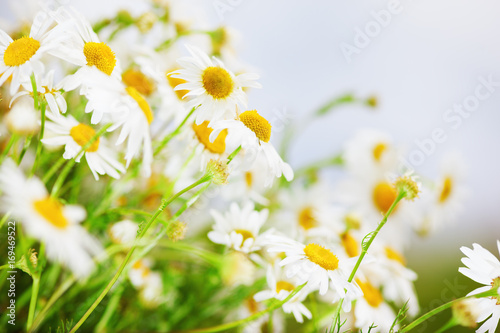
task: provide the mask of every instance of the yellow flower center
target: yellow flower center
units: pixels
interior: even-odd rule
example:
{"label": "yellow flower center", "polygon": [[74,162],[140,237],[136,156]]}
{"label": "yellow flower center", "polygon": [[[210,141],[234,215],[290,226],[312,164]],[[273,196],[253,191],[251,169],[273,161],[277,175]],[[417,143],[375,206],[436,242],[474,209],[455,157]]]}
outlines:
{"label": "yellow flower center", "polygon": [[246,173],[245,171],[245,181],[248,188],[251,188],[252,186],[253,180],[253,176],[251,172],[247,171]]}
{"label": "yellow flower center", "polygon": [[282,290],[288,291],[290,292],[294,290],[295,288],[296,287],[292,284],[286,281],[278,281],[276,285],[276,292],[278,293]]}
{"label": "yellow flower center", "polygon": [[142,95],[133,87],[130,86],[126,88],[127,93],[135,100],[146,117],[149,124],[153,121],[154,117],[151,109],[148,103]]}
{"label": "yellow flower center", "polygon": [[43,218],[56,227],[60,229],[65,229],[69,224],[69,223],[63,214],[63,207],[61,203],[50,197],[40,200],[34,201],[33,205],[35,209]]}
{"label": "yellow flower center", "polygon": [[313,243],[311,243],[304,247],[304,252],[308,259],[314,263],[315,263],[326,270],[334,270],[338,268],[339,259],[329,250],[320,245]]}
{"label": "yellow flower center", "polygon": [[[87,125],[83,124],[79,124],[73,127],[72,127],[70,131],[70,135],[76,143],[82,147],[84,147],[96,133],[94,129]],[[95,152],[98,150],[100,138],[98,138],[84,151],[89,152]]]}
{"label": "yellow flower center", "polygon": [[341,241],[344,248],[346,252],[349,257],[354,257],[358,256],[360,251],[358,243],[354,237],[348,232],[345,232],[345,233],[341,235]]}
{"label": "yellow flower center", "polygon": [[[496,289],[500,288],[500,276],[495,278],[491,281],[492,289]],[[500,305],[500,298],[499,296],[495,296],[491,298],[498,300],[497,301],[496,305]]]}
{"label": "yellow flower center", "polygon": [[228,97],[232,92],[234,87],[234,82],[229,72],[224,69],[220,67],[207,67],[202,74],[202,83],[204,88],[207,93],[215,99],[224,99]]}
{"label": "yellow flower center", "polygon": [[4,62],[6,66],[19,66],[30,60],[40,47],[40,42],[30,37],[25,36],[15,40],[9,44],[4,53]]}
{"label": "yellow flower center", "polygon": [[443,183],[442,188],[439,199],[440,204],[441,203],[445,203],[443,202],[447,201],[451,194],[452,193],[453,185],[452,179],[450,177],[446,177]]}
{"label": "yellow flower center", "polygon": [[[390,184],[386,182],[379,182],[375,187],[373,191],[372,197],[374,205],[377,209],[385,214],[389,209],[395,200],[397,196],[396,189]],[[397,209],[395,207],[394,211]]]}
{"label": "yellow flower center", "polygon": [[[186,83],[187,81],[183,79],[177,78],[172,77],[172,76],[168,74],[173,71],[168,71],[166,77],[169,84],[172,88],[173,89],[179,85],[180,84]],[[180,100],[182,100],[185,95],[186,94],[190,91],[187,90],[176,90],[174,91],[179,99]]]}
{"label": "yellow flower center", "polygon": [[374,159],[378,162],[380,162],[381,157],[384,152],[386,151],[387,147],[384,143],[380,143],[376,145],[373,150],[373,155]]}
{"label": "yellow flower center", "polygon": [[254,236],[250,231],[242,229],[237,229],[233,231],[236,232],[238,234],[242,235],[243,239],[243,242],[250,238],[254,238]]}
{"label": "yellow flower center", "polygon": [[307,207],[303,208],[299,213],[298,219],[299,223],[299,224],[303,229],[308,230],[317,226],[318,222],[315,218],[314,213],[312,207]]}
{"label": "yellow flower center", "polygon": [[258,303],[255,301],[253,297],[249,297],[246,301],[246,306],[250,313],[253,314],[257,313],[259,309]]}
{"label": "yellow flower center", "polygon": [[192,127],[199,142],[204,145],[206,149],[213,153],[218,154],[223,154],[225,151],[225,140],[228,132],[227,129],[222,130],[214,141],[215,142],[210,142],[209,137],[213,130],[213,129],[208,127],[209,121],[205,121],[199,125],[196,125],[196,123],[193,123]]}
{"label": "yellow flower center", "polygon": [[133,69],[129,69],[122,74],[122,79],[124,83],[128,87],[132,87],[136,89],[140,93],[145,96],[149,96],[154,92],[155,88],[154,83],[141,72]]}
{"label": "yellow flower center", "polygon": [[264,118],[258,114],[256,110],[251,111],[246,111],[239,115],[239,120],[248,128],[255,133],[256,137],[260,140],[266,142],[270,142],[271,132],[271,126],[269,122]]}
{"label": "yellow flower center", "polygon": [[362,282],[361,280],[357,279],[355,280],[363,292],[363,296],[369,305],[373,307],[377,307],[383,302],[383,298],[378,288],[376,288],[371,284],[367,281],[368,282]]}
{"label": "yellow flower center", "polygon": [[388,259],[394,260],[400,263],[404,266],[406,265],[406,261],[403,255],[390,247],[386,247],[385,249],[385,253]]}
{"label": "yellow flower center", "polygon": [[114,53],[109,46],[104,43],[86,42],[83,51],[87,61],[87,66],[96,66],[99,70],[108,75],[111,75],[115,67],[116,63],[116,59]]}

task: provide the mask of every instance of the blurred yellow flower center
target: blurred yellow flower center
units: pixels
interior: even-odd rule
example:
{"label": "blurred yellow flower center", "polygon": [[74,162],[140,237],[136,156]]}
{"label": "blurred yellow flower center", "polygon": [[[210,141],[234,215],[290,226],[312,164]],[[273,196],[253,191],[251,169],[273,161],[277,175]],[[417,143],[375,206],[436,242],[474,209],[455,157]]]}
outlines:
{"label": "blurred yellow flower center", "polygon": [[99,70],[108,75],[111,75],[115,67],[116,63],[116,59],[114,53],[109,46],[104,43],[90,42],[86,42],[83,51],[87,61],[87,66],[96,66]]}
{"label": "blurred yellow flower center", "polygon": [[386,151],[387,147],[384,143],[380,143],[376,145],[373,150],[373,156],[376,161],[379,163],[383,153]]}
{"label": "blurred yellow flower center", "polygon": [[247,171],[246,173],[245,171],[245,181],[248,188],[251,188],[253,183],[253,176],[251,172]]}
{"label": "blurred yellow flower center", "polygon": [[255,133],[256,137],[260,140],[266,142],[270,142],[271,132],[271,126],[269,122],[264,118],[258,114],[256,110],[251,111],[246,111],[239,115],[239,120],[248,128]]}
{"label": "blurred yellow flower center", "polygon": [[329,250],[320,245],[313,243],[311,243],[304,247],[304,252],[308,259],[323,268],[327,270],[334,270],[338,268],[339,259]]}
{"label": "blurred yellow flower center", "polygon": [[383,298],[381,293],[380,292],[380,291],[367,281],[368,282],[362,282],[361,280],[357,279],[355,280],[363,292],[363,296],[369,305],[373,307],[377,307],[383,302]]}
{"label": "blurred yellow flower center", "polygon": [[294,290],[295,289],[294,285],[286,281],[278,281],[276,285],[276,292],[278,293],[282,290],[288,291],[290,292]]}
{"label": "blurred yellow flower center", "polygon": [[142,95],[133,87],[127,87],[126,90],[129,95],[130,96],[135,100],[146,117],[147,120],[150,125],[154,118],[154,117],[151,109],[148,103]]}
{"label": "blurred yellow flower center", "polygon": [[341,241],[344,248],[346,252],[349,257],[354,257],[358,256],[360,251],[358,243],[354,237],[348,232],[346,232],[341,235]]}
{"label": "blurred yellow flower center", "polygon": [[207,67],[202,74],[202,81],[203,87],[207,93],[215,99],[224,99],[228,97],[232,92],[234,87],[234,83],[232,78],[230,74],[224,69],[220,67]]}
{"label": "blurred yellow flower center", "polygon": [[19,66],[30,60],[40,47],[40,42],[30,37],[25,36],[15,40],[9,44],[4,53],[4,62],[6,66]]}
{"label": "blurred yellow flower center", "polygon": [[[167,80],[169,84],[172,88],[173,89],[179,85],[187,82],[186,80],[178,78],[175,78],[170,75],[169,74],[173,71],[168,71],[166,75]],[[182,100],[185,95],[186,94],[190,91],[187,90],[176,90],[174,91],[179,99]]]}
{"label": "blurred yellow flower center", "polygon": [[402,264],[402,265],[406,265],[406,261],[403,255],[397,251],[390,247],[386,247],[385,249],[385,253],[388,259],[394,260]]}
{"label": "blurred yellow flower center", "polygon": [[[82,147],[84,147],[96,133],[94,129],[87,125],[83,124],[79,124],[73,127],[72,127],[70,131],[70,135],[76,143]],[[98,138],[84,151],[89,152],[95,152],[98,150],[100,138]]]}
{"label": "blurred yellow flower center", "polygon": [[254,238],[254,236],[250,231],[242,229],[237,229],[233,231],[236,232],[238,234],[242,235],[243,239],[243,242],[250,238]]}
{"label": "blurred yellow flower center", "polygon": [[[390,184],[386,182],[379,182],[374,188],[372,196],[373,202],[377,209],[385,214],[389,209],[397,197],[397,193],[395,188]],[[397,209],[395,207],[394,211]]]}
{"label": "blurred yellow flower center", "polygon": [[440,195],[439,200],[440,203],[444,203],[449,197],[452,192],[453,187],[453,183],[451,178],[450,177],[446,177],[443,183],[442,188]]}
{"label": "blurred yellow flower center", "polygon": [[122,74],[122,79],[124,83],[128,87],[132,87],[136,89],[140,93],[145,96],[149,96],[154,92],[155,88],[154,83],[141,72],[133,69],[129,69]]}
{"label": "blurred yellow flower center", "polygon": [[36,211],[46,220],[54,226],[60,229],[65,229],[69,224],[69,223],[63,214],[63,208],[62,204],[57,201],[57,200],[50,197],[40,200],[35,201],[33,204]]}
{"label": "blurred yellow flower center", "polygon": [[314,215],[313,208],[309,206],[307,206],[300,211],[299,214],[298,218],[299,224],[303,229],[308,230],[317,226],[318,223]]}
{"label": "blurred yellow flower center", "polygon": [[192,127],[199,142],[204,145],[206,149],[213,153],[218,154],[223,154],[225,151],[225,140],[228,132],[227,129],[222,130],[214,141],[215,142],[210,142],[209,137],[213,130],[213,129],[208,127],[209,121],[205,121],[199,125],[196,125],[196,123],[193,123]]}
{"label": "blurred yellow flower center", "polygon": [[357,214],[353,213],[350,213],[344,216],[344,221],[346,225],[347,228],[352,229],[360,229],[361,225],[361,220],[359,216]]}

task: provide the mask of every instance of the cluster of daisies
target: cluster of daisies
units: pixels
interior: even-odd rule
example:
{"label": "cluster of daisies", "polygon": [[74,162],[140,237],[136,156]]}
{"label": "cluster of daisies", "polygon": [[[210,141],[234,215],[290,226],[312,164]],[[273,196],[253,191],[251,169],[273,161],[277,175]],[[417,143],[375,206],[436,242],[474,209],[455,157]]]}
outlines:
{"label": "cluster of daisies", "polygon": [[[162,322],[150,329],[194,328],[176,325],[191,312],[186,311],[183,278],[173,279],[200,269],[217,288],[205,300],[221,306],[219,313],[202,312],[199,318],[232,321],[254,316],[244,327],[246,332],[289,331],[290,318],[305,325],[312,322],[317,329],[330,327],[337,308],[343,330],[352,329],[367,331],[375,324],[381,333],[398,327],[397,310],[405,306],[411,318],[420,312],[413,284],[418,275],[406,266],[405,256],[411,234],[428,235],[454,220],[467,193],[462,187],[464,174],[456,155],[445,158],[439,179],[415,182],[413,176],[407,178],[418,201],[399,201],[400,189],[393,183],[402,172],[399,157],[404,153],[387,134],[371,130],[358,132],[336,160],[345,171],[344,180],[331,187],[316,169],[296,173],[283,161],[271,142],[271,124],[248,102],[247,91],[261,86],[234,53],[235,33],[226,27],[208,31],[185,5],[155,0],[148,11],[136,17],[124,11],[93,26],[73,7],[39,4],[30,21],[31,28],[15,26],[10,34],[0,30],[0,88],[2,92],[0,178],[2,221],[18,220],[24,241],[17,249],[19,258],[33,246],[50,262],[43,274],[57,279],[67,273],[81,281],[81,293],[92,276],[106,285],[127,253],[138,247],[113,293],[130,287],[142,307],[167,312]],[[476,294],[500,287],[500,264],[497,258],[477,244],[473,250],[465,248],[462,273],[486,286],[472,293]],[[486,321],[479,332],[494,331],[500,316],[500,304],[497,296],[469,300],[460,308],[474,323]],[[119,307],[117,301],[109,303],[103,324],[112,325],[113,313],[135,309],[133,303]],[[206,174],[215,191],[197,192],[189,187]],[[161,223],[139,240],[144,221],[155,213]],[[390,220],[376,236],[364,258],[365,244],[386,214]],[[187,188],[192,189],[165,208],[165,199]],[[282,311],[262,311],[279,301]],[[243,296],[234,303],[233,290],[243,291]],[[42,289],[47,297],[54,290]],[[71,297],[57,301],[71,303]],[[86,309],[74,308],[79,314]]]}

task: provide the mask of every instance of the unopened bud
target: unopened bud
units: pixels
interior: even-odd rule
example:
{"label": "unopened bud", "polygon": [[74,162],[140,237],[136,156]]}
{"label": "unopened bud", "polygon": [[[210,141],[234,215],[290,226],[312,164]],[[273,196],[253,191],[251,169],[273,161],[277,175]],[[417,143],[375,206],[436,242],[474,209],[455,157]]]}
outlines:
{"label": "unopened bud", "polygon": [[397,189],[398,193],[402,193],[404,194],[404,198],[408,200],[412,200],[417,197],[418,197],[419,191],[419,184],[415,181],[414,177],[408,175],[404,175],[404,176],[399,177],[394,183],[395,188]]}
{"label": "unopened bud", "polygon": [[169,238],[173,241],[176,241],[184,239],[187,229],[187,224],[183,222],[177,221],[173,221],[168,225],[167,230],[167,234]]}

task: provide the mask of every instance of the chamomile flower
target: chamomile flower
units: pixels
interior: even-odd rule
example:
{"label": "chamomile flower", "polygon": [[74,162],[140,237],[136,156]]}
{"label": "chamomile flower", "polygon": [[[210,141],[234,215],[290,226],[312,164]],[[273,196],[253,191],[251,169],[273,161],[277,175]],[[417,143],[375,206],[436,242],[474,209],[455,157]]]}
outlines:
{"label": "chamomile flower", "polygon": [[236,203],[232,203],[229,210],[224,215],[213,209],[210,214],[214,217],[216,223],[213,225],[213,230],[208,233],[208,237],[212,242],[225,245],[241,252],[248,253],[256,251],[260,249],[262,245],[262,235],[259,235],[260,229],[267,219],[268,215],[268,210],[266,209],[259,211],[254,210],[254,204],[248,201],[241,209]]}
{"label": "chamomile flower", "polygon": [[24,135],[32,135],[38,131],[40,127],[40,113],[34,107],[34,99],[30,96],[23,96],[16,100],[5,117],[4,121],[11,132],[14,133]]}
{"label": "chamomile flower", "polygon": [[[459,268],[459,272],[484,286],[476,289],[467,295],[474,295],[494,289],[498,291],[500,284],[500,262],[498,258],[478,244],[474,243],[472,249],[462,246],[460,250],[468,257],[462,258],[462,262],[466,267]],[[484,322],[476,332],[484,333],[485,332],[495,332],[497,326],[500,319],[500,296],[488,298],[481,298],[479,305],[482,314],[477,318],[477,322]],[[500,253],[500,241],[496,241],[499,253]]]}
{"label": "chamomile flower", "polygon": [[137,232],[139,228],[138,224],[132,221],[128,220],[123,220],[112,224],[108,230],[108,233],[111,239],[115,243],[120,244],[131,245],[137,236]]}
{"label": "chamomile flower", "polygon": [[40,58],[45,54],[53,54],[60,47],[60,42],[67,37],[62,32],[62,27],[57,27],[50,29],[53,21],[45,11],[41,11],[34,17],[29,36],[25,36],[15,40],[2,30],[0,30],[0,86],[4,84],[7,79],[12,76],[10,84],[10,94],[13,95],[18,91],[21,83],[30,82],[30,75],[33,73],[40,75],[44,72],[44,66]]}
{"label": "chamomile flower", "polygon": [[336,297],[345,298],[343,304],[343,308],[346,312],[350,311],[351,306],[351,302],[361,294],[360,289],[353,283],[348,282],[348,275],[355,264],[356,258],[345,259],[341,260],[329,249],[319,244],[314,243],[310,243],[306,245],[285,237],[272,235],[268,237],[269,245],[268,252],[284,252],[287,257],[280,262],[280,266],[286,266],[286,276],[290,278],[295,276],[300,284],[307,282],[306,288],[313,289],[319,288],[320,295],[324,295],[330,288],[335,291]]}
{"label": "chamomile flower", "polygon": [[76,162],[80,162],[82,156],[85,156],[88,165],[97,181],[100,175],[107,174],[114,178],[120,178],[120,173],[125,173],[125,167],[114,158],[114,152],[107,147],[105,138],[100,137],[96,140],[85,150],[83,154],[77,155],[80,151],[96,133],[94,129],[90,126],[77,121],[70,115],[66,117],[60,115],[56,116],[49,113],[46,116],[51,120],[46,123],[47,130],[53,133],[53,137],[46,137],[41,141],[47,145],[65,145],[65,150],[63,157],[66,159],[76,158]]}
{"label": "chamomile flower", "polygon": [[[266,277],[268,286],[271,289],[260,291],[254,295],[254,299],[259,302],[273,298],[282,301],[286,299],[294,289],[298,286],[293,279],[286,278],[283,273],[282,268],[278,266],[268,265],[267,273]],[[302,289],[293,297],[287,302],[282,305],[283,311],[286,313],[292,313],[298,323],[303,323],[303,316],[309,319],[312,319],[312,314],[301,302],[307,297],[307,293],[306,289]]]}
{"label": "chamomile flower", "polygon": [[268,171],[264,178],[265,186],[271,186],[274,178],[284,176],[290,182],[293,178],[293,171],[291,167],[283,161],[270,142],[271,134],[271,125],[265,118],[261,116],[254,110],[250,111],[246,111],[237,115],[237,119],[223,120],[215,122],[210,126],[214,129],[210,136],[210,141],[214,141],[221,131],[228,129],[228,135],[226,141],[235,146],[241,146],[245,151],[247,158],[243,163],[247,165],[249,169],[258,155],[264,155],[267,161]]}
{"label": "chamomile flower", "polygon": [[235,76],[232,72],[225,68],[222,62],[215,58],[210,59],[207,55],[197,48],[192,46],[186,46],[192,57],[185,57],[178,60],[182,68],[173,72],[170,76],[187,81],[187,82],[176,86],[175,90],[188,90],[189,92],[184,95],[184,98],[194,96],[187,103],[187,108],[197,107],[196,114],[196,122],[198,125],[205,121],[211,122],[215,120],[233,118],[237,104],[242,107],[247,107],[247,97],[242,88],[249,87],[259,88],[262,86],[255,81],[259,75],[247,73]]}
{"label": "chamomile flower", "polygon": [[0,171],[0,188],[3,192],[2,205],[2,210],[11,212],[21,223],[26,233],[45,244],[47,257],[53,261],[59,262],[70,269],[76,277],[83,278],[89,275],[95,266],[91,256],[99,254],[102,250],[101,246],[79,223],[86,218],[86,212],[81,206],[73,205],[64,205],[55,198],[50,197],[43,183],[36,177],[26,179],[20,169],[10,159],[3,162]]}

